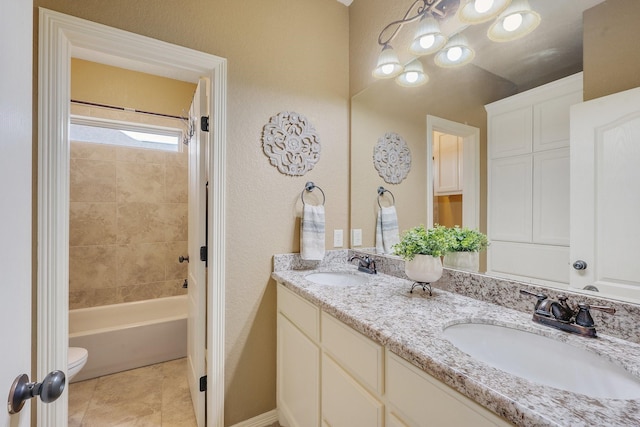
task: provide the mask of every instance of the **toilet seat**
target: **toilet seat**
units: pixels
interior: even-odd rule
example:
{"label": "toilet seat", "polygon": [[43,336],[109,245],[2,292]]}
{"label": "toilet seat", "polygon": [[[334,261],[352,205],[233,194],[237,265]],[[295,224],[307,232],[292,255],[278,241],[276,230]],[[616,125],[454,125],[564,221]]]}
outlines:
{"label": "toilet seat", "polygon": [[69,381],[83,368],[87,361],[88,356],[88,352],[86,349],[77,347],[68,347],[68,363],[67,370],[68,376],[67,380]]}

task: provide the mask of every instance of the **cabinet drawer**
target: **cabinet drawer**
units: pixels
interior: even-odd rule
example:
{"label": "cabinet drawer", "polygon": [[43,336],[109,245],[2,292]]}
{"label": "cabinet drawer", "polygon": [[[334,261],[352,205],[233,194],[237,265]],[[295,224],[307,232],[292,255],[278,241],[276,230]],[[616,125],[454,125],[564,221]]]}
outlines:
{"label": "cabinet drawer", "polygon": [[386,363],[386,372],[387,378],[386,385],[388,401],[400,412],[403,419],[412,426],[470,426],[479,427],[498,426],[503,427],[512,425],[475,402],[405,361],[391,352],[387,352]]}
{"label": "cabinet drawer", "polygon": [[289,290],[279,283],[277,290],[277,302],[278,310],[308,336],[313,340],[317,342],[319,339],[319,308]]}
{"label": "cabinet drawer", "polygon": [[378,394],[382,395],[384,391],[384,377],[383,373],[384,357],[384,348],[370,339],[352,329],[330,315],[322,312],[322,340],[323,348],[329,353],[351,374],[365,385]]}

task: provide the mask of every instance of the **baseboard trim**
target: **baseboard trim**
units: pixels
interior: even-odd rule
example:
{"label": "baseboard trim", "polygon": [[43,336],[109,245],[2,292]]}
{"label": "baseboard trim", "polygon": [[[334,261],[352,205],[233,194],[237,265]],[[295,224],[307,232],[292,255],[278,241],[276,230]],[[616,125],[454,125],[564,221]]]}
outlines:
{"label": "baseboard trim", "polygon": [[234,425],[233,427],[266,427],[278,421],[278,416],[277,409],[268,412],[257,416]]}

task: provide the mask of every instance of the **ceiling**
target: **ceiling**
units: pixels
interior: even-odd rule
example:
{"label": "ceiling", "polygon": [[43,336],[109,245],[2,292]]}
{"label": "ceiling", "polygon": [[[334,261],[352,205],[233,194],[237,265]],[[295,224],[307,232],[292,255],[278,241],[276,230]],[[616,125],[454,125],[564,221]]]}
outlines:
{"label": "ceiling", "polygon": [[[462,30],[476,54],[472,64],[511,82],[521,91],[538,85],[549,80],[553,74],[562,74],[561,70],[582,70],[582,12],[605,0],[529,0],[530,7],[541,15],[541,23],[532,33],[516,41],[501,43],[491,42],[487,36],[487,31],[493,21],[466,27],[454,16],[441,22],[441,28],[444,33],[450,35]],[[406,51],[417,24],[411,23],[402,28],[392,43],[399,56],[402,63],[409,63],[414,58]],[[433,55],[420,58],[427,73],[434,68]],[[388,23],[401,18],[401,16],[389,16]],[[407,9],[413,0],[404,0]]]}

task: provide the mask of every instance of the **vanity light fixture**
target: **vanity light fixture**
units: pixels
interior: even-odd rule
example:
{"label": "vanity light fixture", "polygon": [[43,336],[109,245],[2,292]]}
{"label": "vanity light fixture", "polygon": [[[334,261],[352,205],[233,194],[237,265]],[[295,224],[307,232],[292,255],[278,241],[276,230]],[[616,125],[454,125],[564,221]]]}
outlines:
{"label": "vanity light fixture", "polygon": [[403,72],[396,78],[396,82],[400,85],[406,87],[413,87],[420,86],[428,82],[428,76],[424,73],[423,66],[419,59],[417,58],[405,66]]}
{"label": "vanity light fixture", "polygon": [[[435,54],[435,63],[442,67],[454,67],[466,64],[473,60],[475,53],[461,33],[470,24],[478,24],[498,17],[489,29],[488,36],[491,40],[500,42],[518,39],[532,31],[540,24],[540,16],[530,8],[527,0],[414,0],[406,12],[403,18],[390,23],[379,33],[378,44],[383,47],[372,75],[380,79],[397,77],[395,82],[404,86],[417,86],[425,83],[428,79],[424,73],[422,64],[415,57],[426,55]],[[404,25],[420,20],[408,50],[414,57],[404,67],[400,62],[397,54],[390,44]],[[456,13],[461,25],[449,39],[441,30],[438,21],[447,18]],[[425,75],[422,81],[421,75]]]}
{"label": "vanity light fixture", "polygon": [[492,41],[499,42],[505,42],[514,40],[522,37],[530,33],[539,25],[541,20],[540,15],[531,9],[527,0],[513,0],[510,6],[505,9],[491,26],[488,31],[488,36]]}

